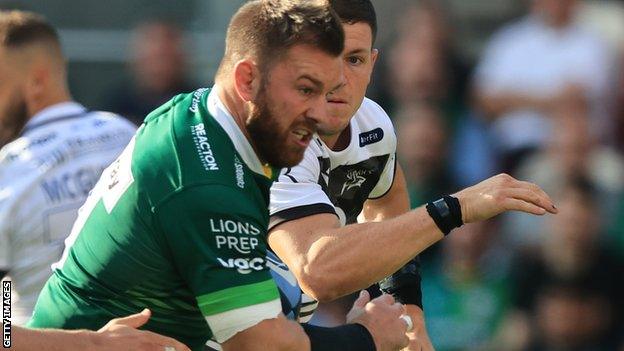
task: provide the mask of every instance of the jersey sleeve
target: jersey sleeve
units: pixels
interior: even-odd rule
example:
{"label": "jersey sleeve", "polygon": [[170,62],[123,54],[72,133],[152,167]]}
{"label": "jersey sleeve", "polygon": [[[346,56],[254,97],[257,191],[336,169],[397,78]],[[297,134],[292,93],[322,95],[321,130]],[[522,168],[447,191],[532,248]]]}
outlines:
{"label": "jersey sleeve", "polygon": [[199,308],[206,320],[216,340],[221,343],[227,340],[239,332],[249,328],[266,319],[276,318],[282,311],[277,288],[265,263],[267,246],[266,239],[266,230],[258,220],[259,210],[239,191],[224,185],[201,185],[188,187],[165,201],[155,212],[171,253],[174,264],[194,294]]}
{"label": "jersey sleeve", "polygon": [[369,199],[377,199],[382,197],[389,191],[393,184],[396,170],[396,161],[397,139],[396,133],[392,121],[384,109],[375,102],[369,99],[365,99],[366,106],[368,115],[374,116],[374,121],[385,131],[385,138],[378,144],[382,149],[381,153],[389,155],[384,168],[377,183],[368,196]]}
{"label": "jersey sleeve", "polygon": [[306,152],[304,158],[300,164],[294,167],[282,170],[277,180],[273,185],[270,192],[270,215],[269,230],[282,223],[316,214],[325,213],[336,214],[334,206],[326,194],[323,190],[323,183],[327,184],[328,176],[325,176],[321,169],[321,160],[317,158],[313,151],[309,148]]}
{"label": "jersey sleeve", "polygon": [[392,187],[396,170],[396,154],[392,152],[389,156],[383,171],[378,182],[369,195],[369,199],[375,199],[383,197],[390,189]]}

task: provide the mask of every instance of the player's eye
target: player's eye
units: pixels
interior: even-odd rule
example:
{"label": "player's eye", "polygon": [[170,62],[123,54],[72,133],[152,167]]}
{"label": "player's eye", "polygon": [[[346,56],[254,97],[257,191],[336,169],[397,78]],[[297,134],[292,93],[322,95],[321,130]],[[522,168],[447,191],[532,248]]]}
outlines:
{"label": "player's eye", "polygon": [[301,94],[305,96],[310,96],[315,91],[311,88],[307,87],[299,87],[298,89]]}
{"label": "player's eye", "polygon": [[351,65],[356,66],[361,64],[365,61],[360,57],[356,56],[350,56],[348,57],[347,58],[347,62]]}

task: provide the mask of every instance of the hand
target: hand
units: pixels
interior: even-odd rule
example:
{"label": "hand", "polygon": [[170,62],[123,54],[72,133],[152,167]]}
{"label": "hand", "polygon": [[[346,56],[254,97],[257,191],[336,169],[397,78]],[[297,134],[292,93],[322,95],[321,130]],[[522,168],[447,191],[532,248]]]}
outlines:
{"label": "hand", "polygon": [[161,351],[166,350],[165,347],[173,347],[177,351],[190,351],[190,349],[183,344],[171,338],[160,335],[152,332],[136,330],[148,321],[151,315],[150,310],[146,309],[139,313],[122,318],[114,319],[110,321],[96,333],[92,339],[94,346],[93,350],[144,351]]}
{"label": "hand", "polygon": [[490,218],[503,212],[513,210],[525,212],[537,215],[543,215],[548,212],[554,214],[558,212],[549,196],[538,186],[532,183],[517,180],[506,174],[499,174],[473,186],[465,189],[455,194],[460,203],[462,214],[462,219],[464,223],[476,222]]}
{"label": "hand", "polygon": [[428,336],[425,324],[423,311],[417,305],[405,305],[407,314],[412,318],[413,324],[413,330],[406,333],[410,342],[407,347],[401,351],[434,351],[434,348]]}
{"label": "hand", "polygon": [[577,84],[567,84],[562,88],[550,99],[549,108],[549,112],[554,112],[560,109],[571,109],[586,108],[587,100],[585,90],[583,87]]}
{"label": "hand", "polygon": [[371,334],[375,343],[377,351],[394,351],[399,350],[408,345],[408,338],[406,334],[407,327],[406,322],[399,317],[406,312],[403,305],[399,303],[395,303],[394,298],[390,295],[385,294],[371,301],[368,292],[364,290],[355,302],[352,309],[347,315],[347,323],[357,323],[363,325]]}

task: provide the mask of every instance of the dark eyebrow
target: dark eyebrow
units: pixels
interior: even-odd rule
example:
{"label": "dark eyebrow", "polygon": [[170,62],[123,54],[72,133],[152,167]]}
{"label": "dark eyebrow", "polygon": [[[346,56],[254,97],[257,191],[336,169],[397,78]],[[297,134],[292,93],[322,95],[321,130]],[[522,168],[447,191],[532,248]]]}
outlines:
{"label": "dark eyebrow", "polygon": [[297,79],[306,79],[310,81],[318,90],[323,90],[324,84],[319,80],[307,74],[304,74]]}
{"label": "dark eyebrow", "polygon": [[347,55],[360,54],[365,54],[367,53],[367,49],[363,48],[357,48],[359,49],[355,49],[349,52]]}

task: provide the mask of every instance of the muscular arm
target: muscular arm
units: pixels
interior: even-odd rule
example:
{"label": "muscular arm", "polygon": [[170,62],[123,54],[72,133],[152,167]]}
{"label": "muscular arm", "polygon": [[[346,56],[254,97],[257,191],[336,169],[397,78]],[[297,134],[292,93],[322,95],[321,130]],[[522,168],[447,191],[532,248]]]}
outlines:
{"label": "muscular arm", "polygon": [[546,95],[535,95],[513,92],[504,92],[494,93],[477,92],[475,95],[475,101],[477,106],[486,117],[490,119],[494,119],[505,113],[516,110],[530,109],[544,113],[550,113],[559,106],[566,106],[571,103],[578,103],[578,101],[584,101],[586,97],[586,92],[584,88],[577,85],[571,84],[563,87],[554,93]]}
{"label": "muscular arm", "polygon": [[[294,273],[303,290],[318,301],[329,301],[369,286],[396,271],[417,254],[443,237],[443,236],[423,207],[416,210],[383,222],[353,224],[340,228],[339,223],[335,216],[327,214],[315,215],[284,223],[276,227],[270,234],[269,241],[272,248]],[[379,252],[392,252],[391,256]]]}
{"label": "muscular arm", "polygon": [[152,314],[149,310],[122,318],[113,319],[98,331],[82,330],[30,329],[11,325],[12,337],[12,344],[10,349],[17,351],[29,351],[33,350],[50,351],[102,351],[107,350],[130,351],[163,351],[167,346],[173,347],[178,351],[191,351],[185,345],[171,338],[147,331],[137,329],[146,323]]}
{"label": "muscular arm", "polygon": [[[318,301],[330,301],[347,294],[367,287],[398,270],[415,256],[434,243],[444,237],[423,206],[401,215],[384,221],[348,225],[341,228],[336,217],[330,214],[318,214],[283,223],[275,227],[270,233],[269,242],[272,248],[294,273],[303,290]],[[507,175],[498,175],[456,194],[461,204],[463,221],[467,223],[486,219],[507,210],[519,210],[539,215],[556,212],[549,197],[536,185],[518,181]]]}
{"label": "muscular arm", "polygon": [[232,350],[241,351],[263,350],[278,351],[302,350],[303,351],[310,350],[310,341],[301,326],[295,322],[287,320],[282,314],[278,318],[265,320],[252,327],[240,332],[222,344],[223,351],[228,351]]}
{"label": "muscular arm", "polygon": [[73,350],[86,350],[89,346],[92,332],[85,330],[66,331],[56,330],[33,330],[24,328],[17,326],[12,326],[12,348],[17,351],[40,350],[52,351]]}
{"label": "muscular arm", "polygon": [[393,184],[389,192],[380,198],[367,200],[364,204],[361,216],[364,222],[377,222],[398,216],[409,211],[410,206],[406,182],[402,169],[398,163]]}
{"label": "muscular arm", "polygon": [[527,109],[531,109],[539,111],[547,111],[549,104],[549,99],[542,97],[516,93],[508,93],[488,94],[481,92],[476,92],[474,99],[477,107],[487,119],[493,120],[506,113],[514,110]]}

